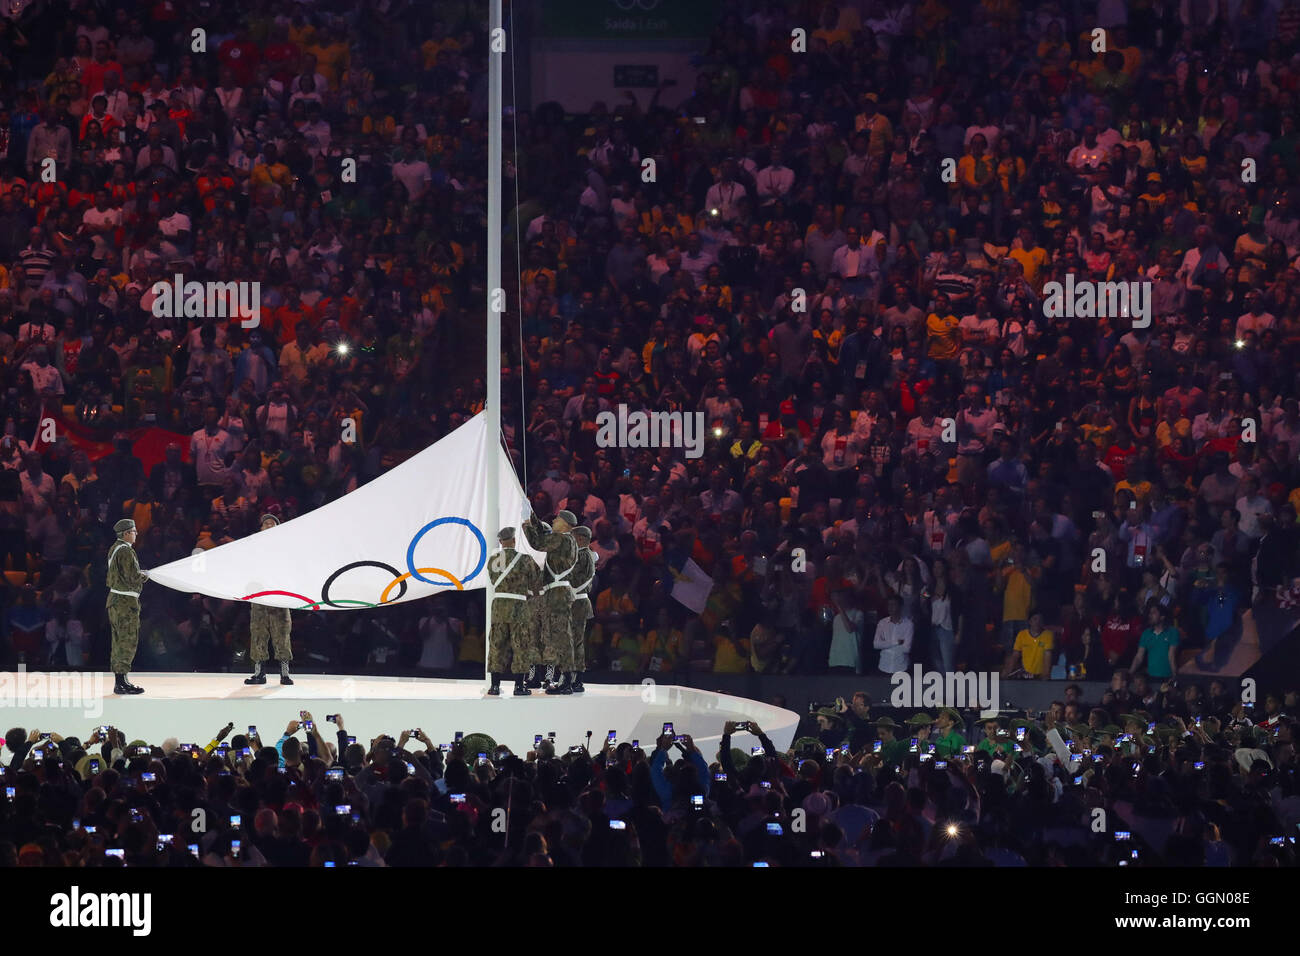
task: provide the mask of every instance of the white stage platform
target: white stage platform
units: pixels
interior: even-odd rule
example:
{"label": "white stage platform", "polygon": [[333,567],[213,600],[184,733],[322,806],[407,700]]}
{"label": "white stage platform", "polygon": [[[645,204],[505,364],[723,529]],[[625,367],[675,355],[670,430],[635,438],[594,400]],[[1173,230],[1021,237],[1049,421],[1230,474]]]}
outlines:
{"label": "white stage platform", "polygon": [[[331,742],[336,728],[324,722],[327,715],[339,713],[348,733],[364,744],[382,732],[398,737],[404,729],[421,728],[435,744],[452,740],[455,731],[486,733],[521,755],[531,747],[534,735],[555,731],[557,749],[583,743],[590,729],[593,754],[601,747],[609,730],[615,730],[619,741],[639,740],[642,749],[652,749],[665,721],[673,722],[676,734],[690,734],[707,759],[713,760],[725,720],[754,720],[782,751],[791,746],[800,715],[756,701],[677,685],[630,685],[588,684],[585,695],[547,696],[538,691],[522,699],[508,695],[512,685],[504,684],[501,698],[484,697],[487,681],[320,675],[295,676],[293,686],[280,686],[277,675],[268,675],[267,685],[245,686],[245,674],[132,673],[131,680],[146,690],[142,696],[114,696],[110,674],[47,674],[31,671],[0,674],[0,733],[15,725],[86,739],[94,727],[107,723],[121,730],[128,740],[139,738],[156,744],[173,735],[181,742],[207,743],[227,722],[234,721],[234,735],[255,724],[264,743],[273,743],[301,710],[309,710]],[[747,750],[758,740],[741,732],[733,744]]]}

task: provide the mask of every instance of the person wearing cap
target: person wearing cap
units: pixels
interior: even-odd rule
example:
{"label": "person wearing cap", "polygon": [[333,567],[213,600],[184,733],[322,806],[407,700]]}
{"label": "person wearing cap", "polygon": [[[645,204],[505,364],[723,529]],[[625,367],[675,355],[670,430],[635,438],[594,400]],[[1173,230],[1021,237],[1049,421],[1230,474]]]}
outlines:
{"label": "person wearing cap", "polygon": [[[267,683],[263,666],[268,657],[268,644],[273,647],[275,657],[280,663],[280,685],[290,685],[294,683],[289,673],[289,664],[292,660],[291,637],[291,617],[289,608],[276,607],[253,603],[250,607],[250,658],[254,664],[254,673],[243,682],[249,685],[258,685]],[[262,515],[259,523],[261,531],[269,530],[280,523],[276,515],[269,513]]]}
{"label": "person wearing cap", "polygon": [[938,757],[947,758],[961,753],[966,744],[966,738],[956,729],[963,724],[960,714],[954,708],[946,707],[940,710],[935,722],[939,732],[934,741],[935,751]]}
{"label": "person wearing cap", "polygon": [[528,681],[536,676],[538,649],[534,643],[528,604],[529,598],[538,593],[541,583],[541,570],[530,556],[515,549],[516,533],[514,527],[504,527],[497,533],[501,548],[490,558],[489,567],[493,588],[493,596],[487,665],[492,680],[487,695],[499,697],[502,674],[508,672],[515,673],[514,696],[527,696],[532,693],[525,685],[525,668]]}
{"label": "person wearing cap", "polygon": [[141,570],[133,546],[138,535],[133,519],[123,518],[113,526],[117,539],[110,549],[107,562],[106,582],[109,589],[106,606],[112,634],[111,641],[110,666],[115,676],[114,693],[121,695],[142,694],[144,689],[130,683],[127,678],[138,647],[140,615],[139,594],[149,574]]}
{"label": "person wearing cap", "polygon": [[977,751],[987,753],[995,757],[1006,757],[1012,754],[1012,743],[1008,733],[1003,726],[1003,717],[990,717],[982,719],[985,737],[976,747]]}
{"label": "person wearing cap", "polygon": [[524,533],[530,547],[546,554],[543,570],[544,581],[536,608],[536,621],[541,630],[540,638],[541,656],[546,665],[546,694],[572,694],[569,674],[573,668],[573,642],[571,633],[573,590],[569,580],[577,564],[577,546],[571,531],[578,521],[571,511],[559,510],[551,526],[541,522],[532,511],[531,505],[525,503]]}
{"label": "person wearing cap", "polygon": [[835,706],[819,707],[815,712],[818,729],[817,738],[821,748],[833,747],[837,748],[841,746],[845,738],[845,724],[843,716]]}
{"label": "person wearing cap", "polygon": [[585,663],[585,637],[588,621],[594,616],[589,593],[594,581],[594,574],[598,556],[590,548],[592,533],[589,527],[581,525],[574,528],[572,532],[577,548],[577,561],[570,579],[574,597],[571,607],[571,632],[573,664],[570,679],[571,693],[582,693],[585,689],[581,679]]}
{"label": "person wearing cap", "polygon": [[[928,754],[934,752],[935,746],[930,737],[930,731],[934,721],[926,712],[920,712],[908,718],[906,722],[917,742],[915,752],[919,754]],[[911,745],[909,740],[909,752],[911,752]]]}
{"label": "person wearing cap", "polygon": [[891,768],[896,768],[900,766],[908,753],[909,745],[907,741],[896,738],[897,730],[901,727],[892,718],[885,716],[876,721],[874,725],[881,745],[878,752],[882,765]]}

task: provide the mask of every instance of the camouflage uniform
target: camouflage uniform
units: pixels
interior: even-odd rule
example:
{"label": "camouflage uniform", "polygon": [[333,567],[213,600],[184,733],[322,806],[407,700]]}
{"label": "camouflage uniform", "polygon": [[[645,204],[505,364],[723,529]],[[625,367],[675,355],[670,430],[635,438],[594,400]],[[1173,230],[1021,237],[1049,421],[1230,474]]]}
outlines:
{"label": "camouflage uniform", "polygon": [[572,534],[553,531],[551,527],[539,521],[535,515],[530,515],[523,527],[526,538],[531,548],[546,553],[541,596],[534,601],[535,627],[540,629],[540,649],[543,662],[565,672],[572,670],[573,645],[571,635],[571,607],[573,600],[573,592],[568,580],[576,564],[577,546]]}
{"label": "camouflage uniform", "polygon": [[541,584],[541,570],[530,556],[506,546],[494,554],[487,567],[495,590],[491,611],[491,628],[489,636],[488,671],[497,674],[525,671],[539,662],[529,606],[531,597]]}
{"label": "camouflage uniform", "polygon": [[250,608],[250,659],[254,662],[265,662],[268,658],[268,643],[273,646],[275,659],[282,662],[292,661],[293,657],[290,643],[291,625],[291,614],[288,608],[273,607],[253,603]]}
{"label": "camouflage uniform", "polygon": [[133,547],[119,537],[110,550],[107,565],[106,583],[109,588],[106,607],[112,633],[110,660],[111,671],[118,676],[129,673],[138,647],[140,616],[139,593],[147,576],[141,569]]}
{"label": "camouflage uniform", "polygon": [[571,634],[573,650],[573,671],[582,672],[585,668],[585,638],[587,623],[594,615],[589,593],[594,581],[596,557],[589,547],[579,546],[577,561],[570,579],[575,597],[571,609]]}

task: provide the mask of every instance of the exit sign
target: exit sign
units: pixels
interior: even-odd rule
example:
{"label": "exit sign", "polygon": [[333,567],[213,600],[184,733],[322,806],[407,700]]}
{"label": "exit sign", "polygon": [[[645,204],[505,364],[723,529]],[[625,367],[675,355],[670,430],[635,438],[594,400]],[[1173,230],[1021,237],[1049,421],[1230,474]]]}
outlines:
{"label": "exit sign", "polygon": [[614,87],[645,87],[654,88],[659,85],[658,65],[615,65],[613,83]]}

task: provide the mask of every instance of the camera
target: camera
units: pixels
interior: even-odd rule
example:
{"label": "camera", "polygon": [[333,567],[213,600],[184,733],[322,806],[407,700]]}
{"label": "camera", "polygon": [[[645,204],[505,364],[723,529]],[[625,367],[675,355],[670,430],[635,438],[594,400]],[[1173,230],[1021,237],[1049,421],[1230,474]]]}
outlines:
{"label": "camera", "polygon": [[337,815],[341,816],[345,816],[351,813],[351,804],[341,804],[339,805],[335,805],[334,810]]}
{"label": "camera", "polygon": [[756,755],[761,755],[764,751],[763,747],[758,746],[751,749],[751,756]]}
{"label": "camera", "polygon": [[[663,724],[662,735],[667,736],[674,734],[674,726],[672,722],[666,722]],[[675,738],[673,742],[677,742]]]}
{"label": "camera", "polygon": [[1114,834],[1116,842],[1127,842],[1131,841],[1131,831],[1121,831],[1117,830]]}
{"label": "camera", "polygon": [[407,731],[409,737],[417,739],[421,736],[422,732],[419,728],[415,728]]}
{"label": "camera", "polygon": [[698,794],[692,796],[691,803],[693,809],[703,809],[703,796]]}
{"label": "camera", "polygon": [[255,737],[257,734],[257,729],[255,725],[248,725],[247,736],[251,737]]}
{"label": "camera", "polygon": [[782,826],[780,823],[770,822],[766,824],[766,832],[770,835],[783,835],[784,831]]}
{"label": "camera", "polygon": [[309,720],[304,722],[304,728],[308,731],[314,730],[314,722]]}
{"label": "camera", "polygon": [[1205,766],[1205,761],[1196,761],[1194,764],[1194,769],[1199,771],[1204,770]]}
{"label": "camera", "polygon": [[231,854],[233,858],[239,858],[241,846],[241,841],[237,840],[231,840]]}
{"label": "camera", "polygon": [[230,817],[230,826],[233,828],[238,828],[241,826],[242,818],[240,814],[232,814]]}
{"label": "camera", "polygon": [[750,721],[744,721],[736,723],[734,730],[738,732],[750,732]]}
{"label": "camera", "polygon": [[337,723],[338,719],[338,715],[336,714],[334,715],[327,715],[326,719],[328,723],[329,722],[333,722]]}
{"label": "camera", "polygon": [[458,730],[454,734],[453,743],[460,743],[463,739],[463,731]]}
{"label": "camera", "polygon": [[611,819],[609,822],[610,829],[619,830],[626,830],[626,824],[624,820]]}
{"label": "camera", "polygon": [[149,772],[143,772],[141,775],[141,779],[145,782],[150,782],[148,783],[156,782],[156,774]]}
{"label": "camera", "polygon": [[607,740],[611,742],[616,739],[616,731],[612,729],[607,732]]}
{"label": "camera", "polygon": [[326,773],[327,779],[335,781],[342,781],[344,774],[343,768],[334,768],[329,768]]}
{"label": "camera", "polygon": [[725,782],[728,778],[728,774],[719,772],[714,774],[714,778],[715,782]]}
{"label": "camera", "polygon": [[124,849],[115,849],[111,848],[105,850],[105,856],[112,857],[119,859],[124,859]]}
{"label": "camera", "polygon": [[454,804],[464,804],[466,801],[466,795],[462,792],[457,794],[450,794],[449,797],[450,801]]}
{"label": "camera", "polygon": [[539,746],[543,738],[541,734],[534,734],[534,748]]}

